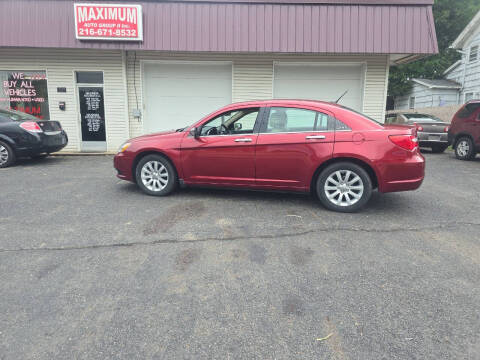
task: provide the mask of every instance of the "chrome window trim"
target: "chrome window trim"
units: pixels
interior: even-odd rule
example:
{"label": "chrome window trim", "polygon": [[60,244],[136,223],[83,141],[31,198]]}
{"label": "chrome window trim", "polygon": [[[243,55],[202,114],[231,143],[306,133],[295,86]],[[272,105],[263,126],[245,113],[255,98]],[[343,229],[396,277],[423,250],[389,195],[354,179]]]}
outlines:
{"label": "chrome window trim", "polygon": [[[215,135],[207,135],[199,136],[199,138],[210,137],[217,137],[238,136],[255,136],[259,134],[257,133],[253,133],[249,134],[233,134]],[[189,134],[189,136],[194,136],[190,134]]]}
{"label": "chrome window trim", "polygon": [[321,131],[317,130],[318,131],[308,131],[290,132],[269,132],[257,133],[260,135],[264,134],[268,135],[281,134],[296,134],[315,133],[326,133],[345,132],[352,132],[352,130],[338,130],[334,131],[334,130]]}

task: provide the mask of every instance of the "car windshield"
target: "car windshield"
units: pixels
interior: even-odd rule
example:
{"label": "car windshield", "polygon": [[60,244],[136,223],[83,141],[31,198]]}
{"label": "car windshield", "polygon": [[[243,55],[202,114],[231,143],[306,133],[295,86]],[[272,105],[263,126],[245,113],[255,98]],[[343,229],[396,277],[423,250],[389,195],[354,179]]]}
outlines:
{"label": "car windshield", "polygon": [[421,114],[402,114],[411,122],[442,122],[442,120],[436,117],[431,115]]}
{"label": "car windshield", "polygon": [[14,121],[20,121],[31,120],[35,121],[39,120],[39,119],[33,116],[22,112],[11,110],[0,109],[0,114],[4,116],[9,118]]}
{"label": "car windshield", "polygon": [[375,123],[383,126],[384,124],[360,112],[345,106],[341,105],[338,105],[344,109],[348,110],[356,114],[360,115],[365,118]]}

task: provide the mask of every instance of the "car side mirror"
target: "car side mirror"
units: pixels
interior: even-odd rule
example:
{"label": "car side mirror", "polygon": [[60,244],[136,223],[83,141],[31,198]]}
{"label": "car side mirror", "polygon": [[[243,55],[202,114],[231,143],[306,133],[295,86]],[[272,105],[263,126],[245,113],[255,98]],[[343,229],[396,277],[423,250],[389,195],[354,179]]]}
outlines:
{"label": "car side mirror", "polygon": [[190,135],[194,137],[196,139],[198,139],[200,136],[201,129],[197,127],[195,127],[190,130]]}

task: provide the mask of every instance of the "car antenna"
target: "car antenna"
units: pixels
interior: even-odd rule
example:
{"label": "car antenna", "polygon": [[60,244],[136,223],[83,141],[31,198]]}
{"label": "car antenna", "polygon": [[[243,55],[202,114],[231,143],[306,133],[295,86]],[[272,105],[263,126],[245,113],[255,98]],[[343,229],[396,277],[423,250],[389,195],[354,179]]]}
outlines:
{"label": "car antenna", "polygon": [[333,103],[337,103],[337,105],[339,101],[347,94],[349,90],[348,89]]}

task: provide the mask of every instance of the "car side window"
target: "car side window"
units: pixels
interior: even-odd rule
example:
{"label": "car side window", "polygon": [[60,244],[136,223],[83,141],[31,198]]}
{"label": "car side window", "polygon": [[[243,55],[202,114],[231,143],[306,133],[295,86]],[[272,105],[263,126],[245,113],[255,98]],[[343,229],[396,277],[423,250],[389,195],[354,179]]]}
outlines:
{"label": "car side window", "polygon": [[257,116],[258,118],[259,108],[248,108],[246,109],[242,109],[230,111],[220,114],[203,125],[200,132],[200,136],[231,135],[253,134]]}
{"label": "car side window", "polygon": [[351,128],[341,121],[335,118],[329,118],[333,121],[330,121],[329,130],[334,131],[351,131]]}
{"label": "car side window", "polygon": [[329,116],[323,113],[311,110],[296,108],[272,107],[269,114],[266,129],[267,133],[299,132],[320,131],[327,131],[329,127]]}

